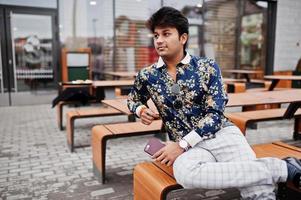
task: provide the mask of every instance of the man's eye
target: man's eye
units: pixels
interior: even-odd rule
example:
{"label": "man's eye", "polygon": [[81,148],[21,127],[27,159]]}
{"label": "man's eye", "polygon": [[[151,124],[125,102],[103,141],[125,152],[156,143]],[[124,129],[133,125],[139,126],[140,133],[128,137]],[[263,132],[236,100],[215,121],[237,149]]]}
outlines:
{"label": "man's eye", "polygon": [[153,38],[156,39],[160,36],[157,35],[153,35]]}
{"label": "man's eye", "polygon": [[169,34],[171,33],[164,33],[164,37],[165,35],[166,37],[171,35]]}

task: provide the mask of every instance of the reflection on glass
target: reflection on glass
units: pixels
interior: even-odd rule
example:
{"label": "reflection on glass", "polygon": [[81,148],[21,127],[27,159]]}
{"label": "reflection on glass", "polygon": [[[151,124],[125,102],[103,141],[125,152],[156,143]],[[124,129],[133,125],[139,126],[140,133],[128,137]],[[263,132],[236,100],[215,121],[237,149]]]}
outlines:
{"label": "reflection on glass", "polygon": [[200,33],[203,31],[203,27],[202,12],[203,12],[202,5],[202,1],[197,0],[185,1],[165,0],[164,1],[164,6],[171,6],[181,11],[188,19],[190,25],[189,28],[189,38],[187,47],[187,51],[191,54],[196,56],[200,56],[202,51],[201,49],[203,44],[200,45],[201,37],[202,37]]}
{"label": "reflection on glass", "polygon": [[260,14],[253,14],[245,16],[242,19],[242,28],[240,40],[241,40],[241,64],[244,65],[248,66],[252,68],[260,68],[262,65],[261,61],[262,59],[261,55],[262,55],[263,36],[262,35],[263,14],[259,13]]}
{"label": "reflection on glass", "polygon": [[20,91],[35,90],[40,88],[40,86],[43,86],[43,89],[50,87],[54,77],[53,70],[52,42],[51,16],[36,15],[22,14],[12,14],[11,17],[12,39],[14,56],[14,65],[15,91]]}
{"label": "reflection on glass", "polygon": [[212,58],[223,68],[234,68],[235,66],[236,54],[235,56],[236,42],[237,37],[236,32],[236,28],[237,20],[239,16],[238,9],[238,0],[227,1],[219,0],[213,1],[205,1],[203,6],[204,10],[204,50],[206,56]]}
{"label": "reflection on glass", "polygon": [[[93,55],[92,61],[94,66],[99,68],[99,60],[101,60],[103,70],[95,71],[94,74],[98,74],[101,71],[110,71],[115,70],[128,71],[137,70],[157,60],[157,54],[153,46],[151,35],[145,27],[145,21],[156,11],[162,6],[171,6],[182,11],[188,19],[190,23],[190,40],[188,45],[188,49],[192,54],[210,57],[214,59],[224,68],[233,68],[238,63],[237,55],[241,55],[237,48],[239,40],[237,32],[240,8],[238,8],[240,0],[225,1],[225,0],[204,1],[196,0],[185,1],[169,0],[145,0],[141,1],[131,0],[116,1],[113,8],[113,0],[95,0],[92,6],[89,1],[63,0],[59,0],[60,28],[60,37],[62,45],[68,49],[85,48],[90,47]],[[115,18],[113,21],[113,14]]]}
{"label": "reflection on glass", "polygon": [[104,65],[110,72],[113,67],[112,63],[113,57],[113,44],[114,46],[113,37],[113,5],[112,0],[95,0],[91,5],[91,1],[59,0],[59,12],[60,18],[59,24],[61,45],[68,50],[75,50],[81,48],[91,48],[92,56],[92,74],[95,79],[102,79],[100,72],[102,72]]}
{"label": "reflection on glass", "polygon": [[160,5],[160,1],[149,0],[141,1],[135,1],[127,0],[125,1],[116,1],[116,17],[115,21],[116,35],[115,69],[117,71],[137,71],[143,67],[147,66],[157,61],[158,57],[154,48],[153,44],[152,35],[145,25],[146,20],[150,17],[152,13],[159,9]]}
{"label": "reflection on glass", "polygon": [[189,40],[187,50],[191,55],[200,56],[200,48],[199,41],[200,37],[199,32],[199,26],[190,26],[189,29]]}

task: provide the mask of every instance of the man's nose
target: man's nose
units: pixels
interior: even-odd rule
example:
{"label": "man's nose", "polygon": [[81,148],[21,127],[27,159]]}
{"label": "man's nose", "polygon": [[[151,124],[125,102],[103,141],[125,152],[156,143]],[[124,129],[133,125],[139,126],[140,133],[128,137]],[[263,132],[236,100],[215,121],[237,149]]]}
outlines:
{"label": "man's nose", "polygon": [[160,36],[158,36],[156,40],[157,45],[158,44],[161,44],[163,42],[163,38]]}

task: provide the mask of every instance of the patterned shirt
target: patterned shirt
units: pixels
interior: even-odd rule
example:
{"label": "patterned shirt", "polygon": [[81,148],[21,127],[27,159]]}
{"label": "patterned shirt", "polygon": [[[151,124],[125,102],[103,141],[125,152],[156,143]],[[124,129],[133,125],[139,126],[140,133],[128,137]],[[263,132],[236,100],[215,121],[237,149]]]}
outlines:
{"label": "patterned shirt", "polygon": [[[175,82],[168,73],[166,65],[160,56],[158,62],[141,70],[137,76],[133,87],[128,97],[128,106],[131,111],[137,115],[137,110],[148,103],[146,102],[151,98],[158,110],[171,140],[178,141],[183,138],[192,146],[205,139],[213,137],[215,133],[223,127],[229,125],[227,118],[223,115],[225,106],[228,100],[227,95],[223,86],[222,78],[220,70],[217,64],[212,59],[190,56],[187,52],[185,57],[176,67],[177,73]],[[175,108],[174,103],[177,99],[181,101],[183,105],[179,110]],[[179,87],[180,91],[175,95],[172,88],[176,83]]]}

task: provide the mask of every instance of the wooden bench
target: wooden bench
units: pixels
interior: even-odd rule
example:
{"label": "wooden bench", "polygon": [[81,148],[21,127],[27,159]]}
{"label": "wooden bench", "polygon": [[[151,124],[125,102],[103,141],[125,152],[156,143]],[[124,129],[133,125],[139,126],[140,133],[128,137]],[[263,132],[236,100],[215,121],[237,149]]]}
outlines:
{"label": "wooden bench", "polygon": [[[61,101],[56,105],[57,115],[57,123],[60,130],[62,130],[64,129],[63,122],[63,106],[68,105],[81,105],[83,104],[79,101]],[[89,100],[91,101],[86,102],[90,104],[91,103],[99,103],[100,106],[101,100]],[[126,96],[121,96],[119,95],[115,97],[118,99],[125,99],[128,97]]]}
{"label": "wooden bench", "polygon": [[[119,115],[123,115],[124,114],[116,109],[109,107],[103,107],[103,108],[83,109],[79,109],[67,112],[66,115],[66,120],[67,126],[66,124],[67,142],[68,146],[71,152],[73,152],[75,147],[74,144],[74,124],[76,119],[90,118],[97,117],[103,117]],[[132,119],[134,118],[129,116],[129,120],[134,120]],[[79,147],[83,147],[85,146],[81,146]]]}
{"label": "wooden bench", "polygon": [[246,90],[246,84],[243,82],[227,82],[225,83],[226,89],[226,91],[229,93],[238,93],[245,92]]}
{"label": "wooden bench", "polygon": [[91,146],[92,144],[92,155],[93,169],[94,175],[98,177],[100,182],[103,183],[105,182],[105,172],[106,150],[106,144],[109,139],[125,137],[136,136],[150,134],[155,134],[161,131],[162,125],[162,120],[156,120],[150,125],[145,125],[140,122],[119,123],[117,124],[100,125],[94,126],[92,129]]}
{"label": "wooden bench", "polygon": [[[79,101],[61,101],[56,105],[57,117],[57,123],[59,130],[64,130],[63,121],[63,107],[67,105],[79,105],[83,104]],[[96,100],[92,100],[87,103],[97,103],[97,101]]]}
{"label": "wooden bench", "polygon": [[61,101],[56,105],[57,117],[57,123],[59,130],[63,130],[64,129],[63,124],[63,106],[68,105],[72,105],[76,102],[68,101]]}
{"label": "wooden bench", "polygon": [[[173,175],[172,167],[168,167],[157,162],[145,162],[139,164],[135,166],[134,171],[134,182],[133,184],[134,200],[161,200],[166,199],[169,192],[182,188],[182,186],[177,183]],[[253,145],[252,147],[256,154],[258,158],[263,157],[273,157],[282,158],[290,156],[299,157],[297,158],[301,159],[301,152],[297,152],[291,149],[286,148],[273,144],[261,144],[259,145]],[[291,199],[296,199],[295,197]],[[300,192],[299,195],[300,198]]]}
{"label": "wooden bench", "polygon": [[[287,119],[293,117],[286,117],[285,114],[286,114],[288,109],[284,108],[279,108],[281,109],[271,109],[261,110],[249,111],[241,112],[225,113],[226,117],[230,119],[236,126],[238,126],[244,135],[246,134],[246,128],[248,124],[261,121],[276,120],[283,119]],[[295,129],[294,136],[295,138],[295,134],[299,134],[297,132],[300,122],[301,113],[301,109],[299,109],[294,113],[295,121]]]}

